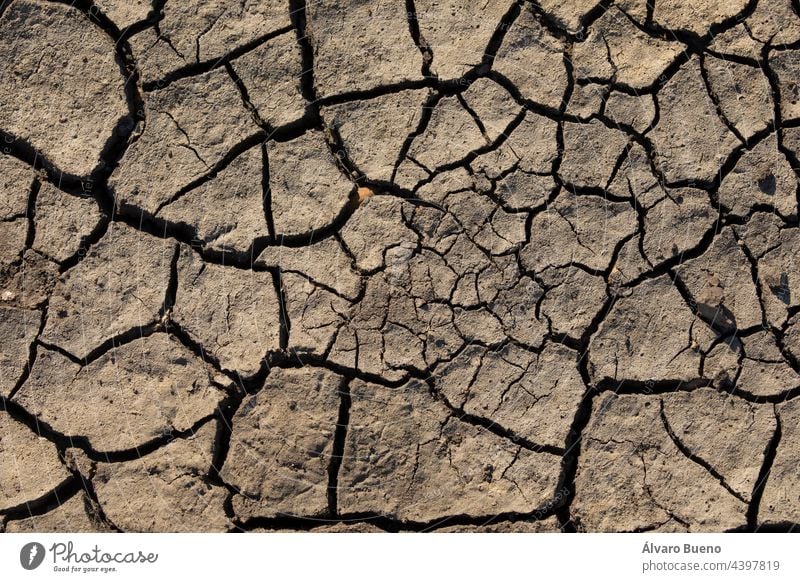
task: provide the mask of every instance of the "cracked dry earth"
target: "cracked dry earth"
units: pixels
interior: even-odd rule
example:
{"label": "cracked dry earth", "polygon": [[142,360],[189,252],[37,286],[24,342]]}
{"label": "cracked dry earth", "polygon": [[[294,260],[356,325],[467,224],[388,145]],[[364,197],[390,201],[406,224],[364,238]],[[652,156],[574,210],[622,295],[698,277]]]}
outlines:
{"label": "cracked dry earth", "polygon": [[800,306],[798,207],[800,139],[800,3],[796,0],[441,1],[431,0],[75,1],[12,0],[0,2],[0,524],[4,531],[788,531],[800,522]]}

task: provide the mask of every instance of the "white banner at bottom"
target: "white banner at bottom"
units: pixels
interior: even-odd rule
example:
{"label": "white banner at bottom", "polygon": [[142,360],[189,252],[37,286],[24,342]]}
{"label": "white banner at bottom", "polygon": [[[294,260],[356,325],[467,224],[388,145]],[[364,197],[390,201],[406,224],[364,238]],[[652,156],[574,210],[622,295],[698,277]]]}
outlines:
{"label": "white banner at bottom", "polygon": [[786,534],[381,534],[270,533],[257,534],[0,534],[0,581],[86,580],[140,581],[148,578],[184,580],[231,579],[258,576],[257,580],[317,580],[351,582],[385,580],[549,580],[558,577],[565,579],[662,580],[800,580],[797,538]]}

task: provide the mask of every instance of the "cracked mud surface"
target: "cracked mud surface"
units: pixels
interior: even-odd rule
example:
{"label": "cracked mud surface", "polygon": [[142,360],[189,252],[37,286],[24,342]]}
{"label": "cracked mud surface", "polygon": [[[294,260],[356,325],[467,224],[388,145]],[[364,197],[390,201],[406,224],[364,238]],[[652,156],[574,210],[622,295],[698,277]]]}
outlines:
{"label": "cracked mud surface", "polygon": [[390,0],[150,2],[9,0],[0,3],[0,499],[0,531],[788,531],[800,524],[800,232],[800,4],[795,0],[486,1]]}

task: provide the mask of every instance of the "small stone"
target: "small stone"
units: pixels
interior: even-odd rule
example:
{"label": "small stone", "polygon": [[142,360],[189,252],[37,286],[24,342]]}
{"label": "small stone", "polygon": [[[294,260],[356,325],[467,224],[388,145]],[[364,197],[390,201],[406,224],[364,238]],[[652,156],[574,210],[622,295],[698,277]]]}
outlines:
{"label": "small stone", "polygon": [[375,195],[375,192],[371,188],[367,187],[359,187],[357,190],[358,200],[359,198],[359,203],[363,203],[369,198]]}

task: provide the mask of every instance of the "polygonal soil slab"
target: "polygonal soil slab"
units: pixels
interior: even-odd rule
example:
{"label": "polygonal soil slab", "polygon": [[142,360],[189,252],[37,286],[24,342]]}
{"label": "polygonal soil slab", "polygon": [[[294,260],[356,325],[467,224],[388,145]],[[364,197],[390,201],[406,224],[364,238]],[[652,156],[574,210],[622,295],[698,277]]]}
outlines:
{"label": "polygonal soil slab", "polygon": [[189,437],[175,440],[157,450],[138,459],[114,463],[79,461],[79,466],[91,465],[91,479],[100,505],[109,522],[125,532],[225,532],[231,525],[224,511],[227,490],[210,482],[208,476],[213,459],[216,423],[208,422]]}
{"label": "polygonal soil slab", "polygon": [[52,490],[71,475],[61,462],[55,445],[40,437],[28,427],[15,420],[6,411],[0,411],[0,465],[3,469],[0,473],[0,513],[5,511],[36,500]]}
{"label": "polygonal soil slab", "polygon": [[257,127],[243,104],[235,83],[224,69],[216,69],[197,77],[179,80],[161,90],[147,94],[145,101],[147,120],[143,133],[129,146],[110,179],[109,184],[116,194],[117,203],[121,205],[135,205],[152,214],[172,200],[181,189],[212,170],[234,146],[256,131]]}
{"label": "polygonal soil slab", "polygon": [[108,451],[132,449],[174,431],[186,431],[199,421],[213,414],[224,393],[212,383],[212,372],[186,348],[173,338],[160,333],[112,349],[83,368],[57,353],[39,347],[31,376],[14,399],[46,424],[63,434],[86,438],[90,446],[99,451]]}
{"label": "polygonal soil slab", "polygon": [[0,336],[4,339],[0,351],[0,394],[7,397],[20,379],[28,366],[30,358],[30,346],[36,338],[41,324],[41,312],[33,310],[26,310],[10,307],[0,306]]}
{"label": "polygonal soil slab", "polygon": [[267,352],[279,348],[279,340],[281,333],[280,309],[272,274],[264,271],[245,270],[205,263],[186,246],[182,246],[177,268],[178,283],[176,301],[171,317],[184,330],[225,369],[235,370],[248,376],[258,371]]}
{"label": "polygonal soil slab", "polygon": [[[409,34],[406,7],[398,3],[381,0],[377,2],[333,0],[329,2],[312,2],[307,5],[307,29],[314,49],[316,85],[321,97],[357,89],[361,90],[421,77],[422,57]],[[349,48],[355,39],[358,44],[359,59],[347,59]]]}
{"label": "polygonal soil slab", "polygon": [[752,405],[733,397],[703,389],[688,394],[680,392],[661,396],[603,394],[594,401],[592,419],[585,430],[575,485],[577,492],[572,512],[578,524],[587,531],[635,531],[656,529],[667,526],[682,531],[717,531],[744,526],[750,496],[757,479],[761,460],[774,426],[771,406]]}
{"label": "polygonal soil slab", "polygon": [[104,237],[88,251],[85,258],[77,265],[61,275],[50,300],[48,316],[42,336],[45,341],[55,344],[81,359],[85,358],[94,350],[117,335],[153,323],[160,318],[159,311],[163,307],[170,276],[170,265],[175,252],[175,243],[143,234],[123,224],[115,222],[110,224]]}
{"label": "polygonal soil slab", "polygon": [[414,382],[394,389],[356,381],[351,384],[352,405],[338,488],[339,510],[346,513],[375,512],[407,520],[429,521],[451,514],[495,515],[506,512],[533,512],[554,494],[560,466],[559,457],[545,453],[534,453],[479,427],[461,422],[431,397],[426,385]]}
{"label": "polygonal soil slab", "polygon": [[292,515],[323,515],[328,509],[329,466],[333,462],[332,451],[344,378],[327,370],[316,368],[272,369],[262,390],[255,395],[245,398],[233,419],[233,433],[228,456],[220,476],[240,493],[234,499],[235,512],[244,519],[254,516],[273,516],[280,513]]}
{"label": "polygonal soil slab", "polygon": [[39,533],[44,532],[67,533],[98,532],[110,532],[110,528],[100,520],[93,503],[84,493],[80,492],[67,500],[62,500],[56,508],[44,514],[11,521],[5,525],[5,533]]}
{"label": "polygonal soil slab", "polygon": [[125,75],[115,60],[114,41],[77,9],[55,3],[26,0],[15,0],[4,12],[0,21],[0,35],[14,41],[6,43],[7,52],[0,67],[0,85],[3,89],[0,108],[3,129],[27,141],[63,171],[76,175],[88,175],[100,162],[105,145],[112,137],[118,125],[132,129],[128,106],[124,89]]}

